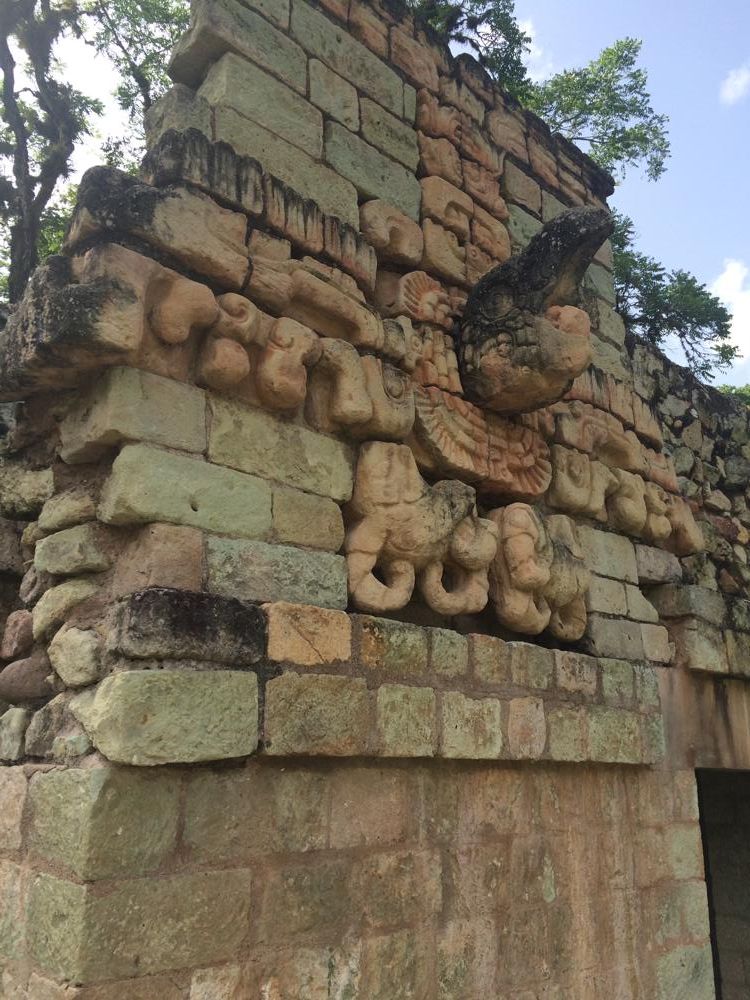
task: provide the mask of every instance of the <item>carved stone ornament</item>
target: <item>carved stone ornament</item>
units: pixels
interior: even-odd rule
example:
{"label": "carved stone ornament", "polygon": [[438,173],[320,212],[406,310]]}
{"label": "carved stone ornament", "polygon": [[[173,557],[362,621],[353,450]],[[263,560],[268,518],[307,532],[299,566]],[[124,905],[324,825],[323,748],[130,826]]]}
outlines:
{"label": "carved stone ornament", "polygon": [[488,601],[488,568],[496,553],[497,528],[493,522],[477,517],[474,488],[456,480],[442,481],[430,487],[421,477],[409,446],[371,441],[361,447],[353,495],[346,512],[348,524],[345,546],[351,598],[357,609],[377,613],[398,610],[410,601],[416,585],[429,607],[439,614],[450,616],[481,611]]}
{"label": "carved stone ornament", "polygon": [[497,554],[490,570],[490,597],[498,619],[507,629],[527,635],[537,635],[546,630],[560,640],[575,641],[584,635],[587,620],[585,598],[590,579],[573,521],[564,515],[542,515],[530,505],[515,503],[488,513],[499,530]]}
{"label": "carved stone ornament", "polygon": [[487,273],[474,287],[469,296],[461,324],[459,343],[459,363],[466,396],[477,404],[501,413],[526,412],[560,399],[591,360],[589,315],[577,307],[580,283],[595,253],[612,231],[612,221],[608,211],[590,208],[571,209],[552,220],[533,238],[526,250]]}

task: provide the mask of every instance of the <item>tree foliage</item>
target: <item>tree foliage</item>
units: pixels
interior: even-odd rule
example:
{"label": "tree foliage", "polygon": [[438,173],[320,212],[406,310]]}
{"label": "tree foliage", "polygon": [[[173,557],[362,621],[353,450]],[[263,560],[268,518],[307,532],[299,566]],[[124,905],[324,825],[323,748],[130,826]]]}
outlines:
{"label": "tree foliage", "polygon": [[615,231],[612,237],[614,256],[614,274],[617,308],[628,330],[659,347],[677,342],[694,374],[702,378],[712,378],[716,372],[726,368],[736,359],[738,352],[731,342],[731,315],[718,298],[692,275],[684,270],[667,271],[658,261],[636,249],[634,224],[630,218],[615,212]]}
{"label": "tree foliage", "polygon": [[726,394],[734,397],[738,399],[747,406],[750,407],[750,385],[747,384],[742,386],[725,385],[719,386],[720,391]]}

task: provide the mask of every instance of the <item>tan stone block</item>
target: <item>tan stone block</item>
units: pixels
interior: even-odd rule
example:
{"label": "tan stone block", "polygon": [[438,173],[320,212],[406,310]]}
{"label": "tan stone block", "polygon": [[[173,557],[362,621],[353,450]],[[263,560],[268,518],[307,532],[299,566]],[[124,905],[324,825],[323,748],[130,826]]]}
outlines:
{"label": "tan stone block", "polygon": [[464,249],[459,243],[454,233],[446,229],[429,219],[424,219],[422,225],[424,237],[424,249],[422,267],[427,271],[458,284],[466,284],[466,253]]}
{"label": "tan stone block", "polygon": [[440,80],[440,86],[439,91],[441,100],[456,107],[473,123],[482,124],[485,114],[485,107],[482,101],[478,99],[464,83],[444,74]]}
{"label": "tan stone block", "polygon": [[736,672],[735,663],[739,662],[729,632],[725,638],[720,629],[695,619],[687,619],[670,624],[670,636],[676,646],[676,660],[692,670],[723,674]]}
{"label": "tan stone block", "polygon": [[638,621],[650,623],[655,623],[659,621],[659,614],[653,605],[643,594],[639,587],[628,584],[626,589],[629,617]]}
{"label": "tan stone block", "polygon": [[435,692],[430,688],[421,688],[395,684],[386,684],[378,688],[376,702],[376,719],[380,754],[389,757],[430,757],[435,755],[437,742],[437,727],[436,718],[437,704]]}
{"label": "tan stone block", "polygon": [[529,643],[517,642],[508,642],[505,646],[505,654],[510,657],[511,679],[514,685],[539,689],[546,689],[550,687],[553,680],[555,659],[553,651]]}
{"label": "tan stone block", "polygon": [[429,632],[430,646],[430,666],[432,672],[442,677],[454,677],[464,675],[468,672],[469,658],[469,644],[467,638],[449,629],[431,628]]}
{"label": "tan stone block", "polygon": [[541,188],[535,180],[509,160],[505,165],[503,177],[503,189],[508,200],[521,205],[537,215],[541,215],[542,197]]}
{"label": "tan stone block", "polygon": [[488,170],[479,164],[469,160],[462,160],[462,168],[464,187],[469,196],[477,203],[481,205],[494,217],[501,220],[509,219],[509,212],[505,201],[501,196],[496,173]]}
{"label": "tan stone block", "polygon": [[[139,444],[125,446],[117,457],[103,489],[99,512],[100,519],[106,523],[118,525],[165,521],[220,532],[230,529],[233,534],[253,538],[269,537],[272,522],[270,486],[262,479],[200,460]],[[212,434],[219,434],[214,423]]]}
{"label": "tan stone block", "polygon": [[340,508],[333,500],[291,489],[275,488],[273,495],[273,528],[275,540],[282,543],[301,545],[311,548],[338,553],[344,543],[344,525]]}
{"label": "tan stone block", "polygon": [[346,613],[317,607],[278,602],[264,606],[268,626],[267,655],[270,660],[277,662],[287,662],[304,666],[313,666],[341,661],[347,661],[351,658],[352,644],[351,620]]}
{"label": "tan stone block", "polygon": [[671,662],[675,653],[675,646],[670,642],[668,630],[663,626],[652,624],[642,624],[641,629],[643,647],[646,659],[661,664],[667,664]]}
{"label": "tan stone block", "polygon": [[586,760],[588,751],[588,717],[584,706],[560,706],[547,709],[548,732],[548,752],[551,759],[557,761],[580,762]]}
{"label": "tan stone block", "polygon": [[97,519],[96,518],[96,502],[92,494],[85,487],[72,487],[52,497],[45,503],[39,515],[38,526],[40,530],[49,533]]}
{"label": "tan stone block", "polygon": [[402,70],[414,86],[418,88],[425,88],[435,93],[438,91],[438,73],[436,64],[429,49],[395,26],[390,33],[390,51],[391,61]]}
{"label": "tan stone block", "polygon": [[594,706],[589,707],[589,745],[590,759],[602,763],[639,763],[645,760],[641,744],[640,719],[639,714],[622,709]]}
{"label": "tan stone block", "polygon": [[134,534],[132,539],[118,558],[112,585],[112,596],[121,596],[152,587],[167,587],[180,590],[201,591],[203,575],[203,533],[192,527],[157,523],[146,525]]}
{"label": "tan stone block", "polygon": [[103,374],[66,416],[61,425],[61,455],[67,463],[98,461],[108,450],[126,441],[143,441],[191,452],[202,452],[206,446],[206,412],[205,393],[194,387],[149,373],[127,368],[115,368]]}
{"label": "tan stone block", "polygon": [[704,878],[703,854],[699,824],[672,825],[665,830],[665,850],[668,869],[673,878],[679,880]]}
{"label": "tan stone block", "polygon": [[71,704],[71,709],[99,751],[113,762],[136,765],[153,765],[171,763],[186,763],[246,756],[254,752],[258,741],[258,696],[257,677],[254,673],[234,671],[145,670],[121,672],[108,676],[96,689],[77,696]]}
{"label": "tan stone block", "polygon": [[242,971],[240,965],[230,965],[215,968],[201,969],[191,975],[189,1000],[222,1000],[229,997],[241,995],[242,985]]}
{"label": "tan stone block", "polygon": [[503,749],[503,739],[500,701],[493,698],[477,699],[469,698],[458,692],[443,692],[441,696],[442,716],[441,756],[449,758],[480,759],[493,759],[499,757]]}
{"label": "tan stone block", "polygon": [[46,591],[35,606],[33,610],[33,633],[35,639],[41,639],[64,622],[74,607],[92,597],[99,589],[97,584],[87,579],[73,579],[60,584]]}
{"label": "tan stone block", "polygon": [[325,675],[301,675],[294,673],[286,673],[268,682],[266,689],[264,736],[265,753],[272,755],[353,756],[365,754],[370,745],[371,696],[363,679]]}
{"label": "tan stone block", "polygon": [[461,188],[463,183],[461,161],[458,151],[447,138],[432,138],[419,131],[417,135],[420,154],[420,171],[422,175],[442,177],[456,187]]}
{"label": "tan stone block", "polygon": [[417,165],[419,157],[416,135],[412,127],[404,123],[398,118],[385,111],[381,106],[366,98],[360,98],[361,132],[363,138],[377,148],[413,171]]}
{"label": "tan stone block", "polygon": [[625,660],[605,659],[601,661],[602,683],[602,690],[604,699],[608,704],[629,706],[633,704],[636,670],[633,664]]}
{"label": "tan stone block", "polygon": [[359,103],[356,89],[342,77],[335,73],[319,60],[311,59],[309,64],[310,96],[312,103],[354,132],[359,131]]}
{"label": "tan stone block", "polygon": [[4,852],[14,852],[20,850],[22,843],[22,830],[21,825],[28,788],[26,775],[21,767],[3,767],[0,771],[0,850]]}
{"label": "tan stone block", "polygon": [[588,591],[586,595],[586,606],[589,611],[615,615],[627,615],[628,611],[627,595],[625,586],[622,582],[604,577],[592,575]]}
{"label": "tan stone block", "polygon": [[486,253],[479,248],[471,244],[465,244],[467,280],[468,285],[473,286],[490,270],[496,265],[496,262]]}
{"label": "tan stone block", "polygon": [[507,685],[511,683],[511,652],[509,644],[498,638],[481,634],[471,634],[469,639],[474,675],[479,680],[484,683],[496,685]]}
{"label": "tan stone block", "polygon": [[389,27],[382,19],[378,11],[362,0],[352,0],[349,11],[349,28],[353,35],[377,55],[383,59],[387,59],[389,50]]}
{"label": "tan stone block", "polygon": [[248,874],[234,870],[171,875],[156,879],[131,879],[111,884],[106,894],[96,894],[90,886],[69,883],[48,875],[39,875],[32,884],[29,897],[30,951],[41,967],[57,976],[79,982],[90,983],[154,973],[179,967],[216,964],[227,961],[237,954],[246,931],[251,901]]}
{"label": "tan stone block", "polygon": [[441,177],[433,176],[421,179],[422,197],[421,210],[423,218],[427,217],[439,223],[444,227],[454,233],[463,241],[468,240],[471,221],[474,211],[473,201],[468,195]]}
{"label": "tan stone block", "polygon": [[529,697],[513,699],[508,704],[508,752],[513,757],[523,759],[539,759],[544,752],[547,737],[544,704],[540,698]]}
{"label": "tan stone block", "polygon": [[628,538],[609,532],[603,532],[582,524],[577,530],[583,547],[587,563],[593,573],[635,584],[638,580],[638,574],[633,543]]}
{"label": "tan stone block", "polygon": [[527,143],[530,163],[534,174],[546,184],[554,188],[558,187],[559,183],[556,158],[542,139],[531,132],[528,136]]}
{"label": "tan stone block", "polygon": [[212,65],[198,91],[198,96],[208,101],[211,106],[230,107],[318,160],[322,156],[323,133],[322,114],[295,91],[247,60],[228,52]]}
{"label": "tan stone block", "polygon": [[4,460],[0,465],[0,516],[12,518],[30,518],[37,515],[45,503],[54,494],[54,477],[51,469],[33,471]]}
{"label": "tan stone block", "polygon": [[48,648],[49,659],[57,674],[67,687],[83,687],[96,682],[100,677],[102,670],[102,641],[94,631],[71,627],[57,631]]}
{"label": "tan stone block", "polygon": [[509,259],[511,252],[510,238],[504,225],[478,206],[475,206],[474,217],[471,224],[472,242],[489,255],[494,262],[501,263]]}
{"label": "tan stone block", "polygon": [[374,248],[380,260],[400,264],[406,267],[416,267],[421,262],[424,244],[424,240],[421,228],[418,224],[386,201],[377,199],[366,203],[360,207],[360,224],[363,235]]}
{"label": "tan stone block", "polygon": [[34,854],[71,871],[80,878],[90,881],[121,875],[136,876],[159,868],[176,847],[179,811],[180,783],[177,776],[168,771],[152,772],[102,766],[88,769],[73,768],[36,774],[30,785],[31,822],[29,830],[29,845]]}
{"label": "tan stone block", "polygon": [[26,709],[18,707],[12,707],[3,712],[0,716],[0,762],[7,764],[13,764],[23,759],[24,753],[25,734],[31,718],[31,713]]}
{"label": "tan stone block", "polygon": [[34,557],[34,565],[38,572],[61,576],[75,575],[91,572],[100,572],[109,568],[112,559],[106,550],[102,533],[98,526],[90,522],[59,531],[40,540],[36,545]]}
{"label": "tan stone block", "polygon": [[366,925],[372,928],[400,926],[407,924],[429,922],[440,911],[442,892],[442,868],[440,856],[436,850],[403,850],[394,852],[370,854],[360,859],[350,877],[351,895],[350,906],[357,912],[361,912]]}
{"label": "tan stone block", "polygon": [[497,177],[502,167],[502,155],[498,151],[488,140],[483,128],[463,116],[459,138],[462,157],[474,160]]}
{"label": "tan stone block", "polygon": [[419,130],[426,136],[449,139],[453,144],[458,145],[461,125],[461,116],[457,108],[443,104],[426,89],[420,89],[416,98],[416,123]]}
{"label": "tan stone block", "polygon": [[557,686],[564,690],[591,696],[596,694],[598,682],[597,677],[597,664],[594,658],[570,651],[554,650],[556,681]]}
{"label": "tan stone block", "polygon": [[494,143],[502,150],[506,150],[519,160],[523,162],[528,162],[529,156],[527,151],[525,126],[518,117],[497,106],[496,108],[487,115],[487,128]]}
{"label": "tan stone block", "polygon": [[[588,616],[587,631],[592,652],[597,656],[638,660],[642,660],[645,654],[643,628],[640,624],[625,620],[608,618],[593,613]],[[655,626],[645,626],[645,628],[652,628]]]}
{"label": "tan stone block", "polygon": [[427,630],[413,625],[357,615],[360,637],[360,663],[376,676],[386,678],[400,677],[412,679],[426,675],[428,664],[428,635]]}

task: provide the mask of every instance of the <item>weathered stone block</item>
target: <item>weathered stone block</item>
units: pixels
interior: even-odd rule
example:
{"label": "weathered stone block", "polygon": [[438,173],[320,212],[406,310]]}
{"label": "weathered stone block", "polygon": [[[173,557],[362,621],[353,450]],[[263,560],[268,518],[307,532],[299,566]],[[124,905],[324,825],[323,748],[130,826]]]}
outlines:
{"label": "weathered stone block", "polygon": [[542,228],[542,221],[527,212],[518,205],[510,204],[508,208],[509,216],[507,223],[507,227],[513,246],[517,248],[525,248],[531,240]]}
{"label": "weathered stone block", "polygon": [[30,952],[43,969],[59,977],[82,983],[93,983],[116,978],[142,976],[168,969],[225,962],[237,954],[245,934],[251,900],[247,874],[235,870],[172,875],[158,879],[128,880],[114,884],[106,894],[96,894],[90,886],[73,884],[48,875],[39,875],[31,885],[29,898]]}
{"label": "weathered stone block", "polygon": [[503,749],[503,739],[500,701],[492,698],[480,699],[469,698],[458,692],[443,692],[441,696],[442,715],[441,756],[451,758],[478,759],[492,759],[500,756]]}
{"label": "weathered stone block", "polygon": [[679,583],[682,579],[682,568],[678,557],[661,549],[643,545],[636,545],[635,550],[639,584],[650,585],[662,583]]}
{"label": "weathered stone block", "polygon": [[591,657],[571,651],[555,650],[554,655],[557,686],[563,690],[586,695],[592,697],[596,694],[598,682],[597,677],[597,661]]}
{"label": "weathered stone block", "polygon": [[622,348],[624,344],[626,332],[624,322],[618,313],[609,305],[601,299],[598,304],[599,318],[598,330],[600,335],[612,343],[618,348]]}
{"label": "weathered stone block", "polygon": [[541,699],[532,697],[512,699],[509,703],[508,712],[508,752],[512,757],[522,759],[539,759],[544,752],[547,738],[544,704]]}
{"label": "weathered stone block", "polygon": [[[108,449],[129,441],[142,441],[190,452],[204,452],[207,443],[205,393],[198,388],[132,368],[115,368],[104,373],[66,416],[60,427],[62,459],[70,463],[98,461]],[[53,522],[43,530],[54,530],[56,518],[52,515],[45,515],[45,522],[51,517]],[[55,497],[44,508],[58,501]]]}
{"label": "weathered stone block", "polygon": [[506,652],[510,658],[510,667],[512,684],[526,688],[547,689],[552,685],[554,670],[554,651],[528,643],[518,642],[508,642],[506,646]]}
{"label": "weathered stone block", "polygon": [[22,843],[22,833],[21,824],[28,788],[27,778],[22,768],[4,767],[0,772],[0,851],[9,852],[20,850]]}
{"label": "weathered stone block", "polygon": [[0,515],[7,518],[30,518],[36,516],[44,504],[54,494],[54,482],[52,469],[45,469],[34,471],[7,461],[0,461]]}
{"label": "weathered stone block", "polygon": [[560,706],[549,708],[547,712],[548,730],[548,753],[552,760],[559,761],[580,762],[586,759],[588,751],[588,718],[585,707],[580,706]]}
{"label": "weathered stone block", "polygon": [[12,612],[8,615],[5,625],[0,646],[0,660],[15,660],[30,652],[33,644],[33,617],[31,612],[25,609]]}
{"label": "weathered stone block", "polygon": [[612,274],[605,268],[597,263],[593,263],[589,268],[586,273],[584,281],[587,286],[608,303],[613,306],[616,302]]}
{"label": "weathered stone block", "polygon": [[609,532],[603,532],[586,525],[582,525],[577,529],[587,563],[592,572],[608,577],[633,583],[638,583],[638,574],[633,543],[626,537]]}
{"label": "weathered stone block", "polygon": [[333,552],[339,552],[344,541],[344,525],[341,511],[336,502],[328,498],[292,489],[276,488],[273,493],[273,530],[275,541]]}
{"label": "weathered stone block", "polygon": [[592,575],[590,585],[586,597],[586,605],[588,611],[614,615],[627,615],[628,607],[625,586],[622,582],[603,577]]}
{"label": "weathered stone block", "polygon": [[188,763],[245,756],[255,752],[258,740],[258,688],[256,675],[250,672],[166,670],[162,671],[128,671],[109,675],[95,690],[76,696],[70,708],[82,724],[97,749],[107,758],[117,763],[149,766],[170,763]]}
{"label": "weathered stone block", "polygon": [[727,610],[723,595],[719,592],[698,586],[685,584],[666,584],[650,591],[649,598],[662,618],[696,617],[716,626],[721,626],[724,622]]}
{"label": "weathered stone block", "polygon": [[215,130],[216,138],[231,145],[240,154],[251,157],[260,162],[267,171],[296,190],[301,196],[311,199],[325,212],[356,227],[358,218],[357,192],[355,186],[329,167],[316,161],[288,142],[254,122],[240,115],[232,109],[220,107],[215,109]]}
{"label": "weathered stone block", "polygon": [[530,211],[537,215],[541,215],[541,188],[535,180],[516,166],[511,161],[506,161],[502,180],[504,193],[509,201],[519,204]]}
{"label": "weathered stone block", "polygon": [[417,168],[419,156],[416,134],[413,128],[387,112],[378,104],[363,97],[360,102],[361,118],[361,134],[366,141],[413,171]]}
{"label": "weathered stone block", "polygon": [[33,852],[56,865],[62,865],[84,880],[96,880],[120,875],[135,876],[160,867],[176,846],[180,787],[178,780],[169,772],[152,773],[122,768],[98,767],[52,771],[35,775],[30,787],[31,817],[29,845]]}
{"label": "weathered stone block", "polygon": [[83,687],[96,682],[100,677],[102,669],[102,643],[100,638],[94,631],[70,627],[56,633],[47,650],[50,661],[56,673],[68,687]]}
{"label": "weathered stone block", "polygon": [[[24,950],[24,939],[26,912],[25,900],[26,880],[24,869],[20,866],[9,861],[0,861],[0,956],[5,960],[22,959]],[[7,981],[3,973],[0,985],[4,989]],[[23,995],[11,995],[11,1000],[22,999]]]}
{"label": "weathered stone block", "polygon": [[604,700],[610,705],[630,707],[633,703],[636,668],[629,662],[625,660],[606,659],[601,661],[602,681],[602,689]]}
{"label": "weathered stone block", "polygon": [[342,609],[347,605],[347,572],[344,558],[336,555],[259,542],[249,542],[220,538],[210,538],[207,543],[208,587],[211,592],[253,601],[266,601],[287,600],[294,603],[309,604]]}
{"label": "weathered stone block", "polygon": [[365,142],[335,121],[328,121],[325,127],[325,159],[330,166],[355,186],[362,197],[369,198],[381,198],[393,204],[411,218],[418,219],[421,194],[421,188],[413,172],[383,155],[379,150]]}
{"label": "weathered stone block", "polygon": [[46,591],[38,601],[33,610],[33,634],[35,639],[40,639],[62,624],[74,607],[96,594],[99,588],[96,583],[84,578],[66,581]]}
{"label": "weathered stone block", "polygon": [[620,709],[597,706],[591,706],[589,710],[589,747],[590,759],[602,763],[640,763],[643,759],[640,735],[640,716],[636,713]]}
{"label": "weathered stone block", "polygon": [[310,99],[315,105],[354,132],[359,131],[359,102],[356,89],[350,83],[316,59],[311,59],[309,65],[310,89]]}
{"label": "weathered stone block", "polygon": [[363,45],[302,0],[294,0],[292,7],[291,24],[291,35],[310,55],[316,57],[367,95],[398,116],[403,115],[403,83],[396,73]]}
{"label": "weathered stone block", "polygon": [[266,688],[264,735],[265,752],[274,755],[352,756],[367,753],[370,744],[371,696],[363,679],[325,675],[299,675],[295,673],[287,673],[270,681]]}
{"label": "weathered stone block", "polygon": [[724,633],[727,660],[730,673],[742,676],[750,676],[750,638],[749,634],[730,631]]}
{"label": "weathered stone block", "polygon": [[198,92],[212,106],[230,107],[304,151],[314,158],[321,158],[323,139],[323,120],[320,111],[293,90],[256,66],[232,53],[227,53],[211,67]]}
{"label": "weathered stone block", "polygon": [[627,607],[627,613],[630,618],[634,620],[649,623],[655,623],[659,621],[659,614],[653,605],[643,594],[639,587],[629,584],[626,585]]}
{"label": "weathered stone block", "polygon": [[[725,674],[730,672],[730,668],[723,633],[717,628],[706,623],[688,619],[680,622],[676,621],[670,624],[670,635],[675,644],[677,661],[685,664],[689,669],[694,670]],[[737,672],[735,667],[731,672]]]}
{"label": "weathered stone block", "polygon": [[203,573],[203,533],[195,528],[168,524],[157,524],[151,523],[135,532],[124,551],[119,555],[112,584],[112,596],[117,597],[152,587],[166,587],[179,590],[200,591],[202,587]]}
{"label": "weathered stone block", "polygon": [[646,659],[656,663],[666,664],[671,662],[675,652],[675,648],[669,640],[669,633],[664,626],[652,624],[641,624],[641,630],[644,653]]}
{"label": "weathered stone block", "polygon": [[114,462],[110,476],[104,486],[99,512],[101,521],[118,525],[162,521],[193,526],[216,532],[229,531],[237,535],[253,538],[269,537],[272,528],[271,487],[262,479],[193,458],[138,444],[125,446]]}
{"label": "weathered stone block", "polygon": [[73,487],[50,498],[44,505],[39,515],[38,526],[40,530],[49,533],[61,530],[79,524],[85,523],[96,519],[96,501],[90,492],[84,487]]}
{"label": "weathered stone block", "polygon": [[354,452],[351,446],[294,424],[290,424],[262,411],[224,400],[211,399],[212,418],[209,439],[209,458],[213,462],[341,501],[350,499],[353,487]]}
{"label": "weathered stone block", "polygon": [[270,24],[269,20],[283,28],[288,26],[289,9],[287,0],[262,0],[258,2],[241,4],[235,0],[202,0],[193,6],[191,29],[178,43],[173,51],[168,71],[172,78],[193,88],[197,87],[205,75],[207,67],[226,52],[235,52],[272,73],[301,93],[305,93],[307,60],[303,51],[293,40]]}
{"label": "weathered stone block", "polygon": [[235,666],[250,666],[259,661],[265,652],[265,619],[260,609],[237,600],[212,594],[196,593],[164,588],[152,588],[129,596],[117,609],[115,627],[109,638],[111,648],[129,658],[192,660],[226,663]]}
{"label": "weathered stone block", "polygon": [[297,605],[281,601],[264,606],[268,630],[267,653],[268,659],[277,662],[289,662],[297,665],[312,666],[350,659],[352,650],[352,636],[351,619],[347,613],[311,606]]}
{"label": "weathered stone block", "polygon": [[432,628],[429,632],[430,646],[430,665],[432,672],[442,677],[455,677],[464,675],[468,672],[469,658],[469,647],[467,638],[449,629]]}
{"label": "weathered stone block", "polygon": [[385,684],[378,689],[376,704],[376,718],[380,752],[383,756],[396,757],[429,757],[435,754],[437,742],[436,708],[437,704],[435,692],[430,688],[423,688],[394,684]]}
{"label": "weathered stone block", "polygon": [[474,674],[482,682],[495,685],[508,685],[511,681],[511,657],[510,652],[507,648],[508,644],[499,638],[481,634],[471,634],[469,638]]}
{"label": "weathered stone block", "polygon": [[26,709],[13,706],[0,715],[0,761],[7,763],[14,763],[23,758],[25,733],[32,714]]}
{"label": "weathered stone block", "polygon": [[411,678],[423,676],[427,672],[428,658],[428,635],[426,630],[413,625],[381,619],[357,616],[360,627],[360,661],[365,668],[372,670],[381,677],[402,677]]}
{"label": "weathered stone block", "polygon": [[636,623],[620,619],[606,618],[597,614],[590,614],[588,618],[587,633],[590,640],[593,653],[598,656],[636,660],[644,659],[644,648],[642,626]]}
{"label": "weathered stone block", "polygon": [[39,572],[62,576],[104,571],[110,567],[111,559],[102,543],[101,531],[91,522],[61,530],[40,540],[35,547],[34,564]]}

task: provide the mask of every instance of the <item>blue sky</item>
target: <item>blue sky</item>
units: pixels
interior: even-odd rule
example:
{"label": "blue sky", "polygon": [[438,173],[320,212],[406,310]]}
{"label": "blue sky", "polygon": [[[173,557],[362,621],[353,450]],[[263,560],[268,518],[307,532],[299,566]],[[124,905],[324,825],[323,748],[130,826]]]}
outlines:
{"label": "blue sky", "polygon": [[654,109],[669,115],[672,154],[666,174],[655,183],[633,170],[618,188],[610,202],[635,220],[640,248],[669,267],[688,269],[723,298],[734,313],[733,335],[745,359],[717,382],[750,383],[750,2],[746,0],[618,0],[565,0],[516,0],[516,13],[534,39],[529,65],[533,75],[542,76],[588,62],[615,40],[629,35],[643,40],[641,64],[648,72]]}

